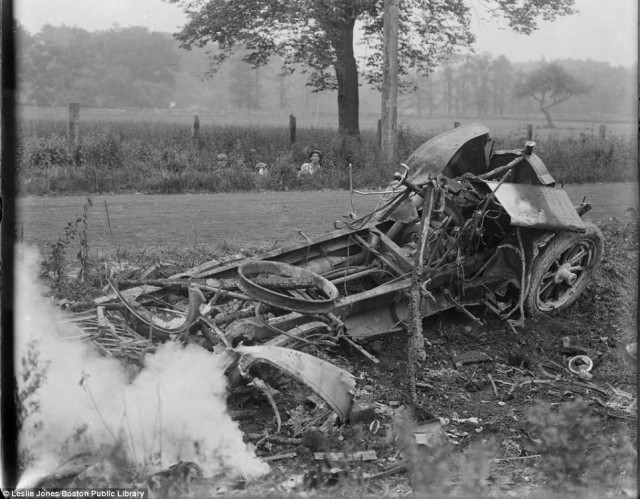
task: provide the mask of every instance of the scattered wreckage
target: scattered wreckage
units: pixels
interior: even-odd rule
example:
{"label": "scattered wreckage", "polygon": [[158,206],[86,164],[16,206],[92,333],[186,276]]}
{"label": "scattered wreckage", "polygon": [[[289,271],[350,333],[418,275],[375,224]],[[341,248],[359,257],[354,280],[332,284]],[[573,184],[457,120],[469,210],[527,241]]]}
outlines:
{"label": "scattered wreckage", "polygon": [[307,346],[335,345],[341,339],[376,361],[358,342],[408,328],[412,318],[411,289],[419,290],[419,320],[454,307],[479,322],[469,307],[483,306],[507,321],[522,322],[525,312],[532,315],[563,309],[575,302],[590,282],[603,254],[603,237],[597,228],[580,219],[591,208],[587,202],[574,207],[565,191],[558,188],[541,159],[533,151],[534,143],[528,141],[522,150],[494,151],[488,128],[474,123],[448,131],[424,143],[407,159],[405,174],[397,174],[372,214],[336,223],[336,230],[256,257],[209,261],[179,274],[163,275],[150,269],[109,281],[114,293],[94,301],[89,309],[74,313],[76,323],[90,333],[90,339],[105,352],[139,358],[159,342],[170,340],[195,342],[223,358],[232,389],[248,378],[268,394],[270,389],[254,372],[254,363],[268,363],[309,386],[345,421],[352,409],[355,380],[351,374],[327,361],[297,349]]}

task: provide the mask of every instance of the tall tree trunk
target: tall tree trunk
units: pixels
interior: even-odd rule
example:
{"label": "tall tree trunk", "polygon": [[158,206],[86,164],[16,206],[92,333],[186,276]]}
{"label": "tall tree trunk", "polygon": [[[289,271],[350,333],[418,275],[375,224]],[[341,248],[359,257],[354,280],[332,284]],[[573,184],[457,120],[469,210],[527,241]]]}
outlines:
{"label": "tall tree trunk", "polygon": [[452,95],[453,91],[452,86],[452,77],[451,70],[450,66],[445,66],[444,72],[444,76],[445,112],[447,117],[450,117],[452,113]]}
{"label": "tall tree trunk", "polygon": [[339,31],[334,44],[336,49],[337,57],[337,61],[335,65],[335,69],[338,87],[338,105],[339,131],[348,135],[352,135],[359,136],[359,94],[357,66],[353,49],[353,41],[354,23],[352,22]]}
{"label": "tall tree trunk", "polygon": [[415,101],[417,115],[418,117],[422,117],[423,111],[423,106],[422,89],[418,88],[415,93],[416,99],[416,103]]}
{"label": "tall tree trunk", "polygon": [[545,116],[549,128],[555,128],[555,125],[551,117],[551,115],[547,109],[541,106],[540,109],[543,113]]}
{"label": "tall tree trunk", "polygon": [[461,72],[461,112],[464,117],[467,113],[467,102],[468,98],[467,81],[467,74],[466,67],[462,65]]}
{"label": "tall tree trunk", "polygon": [[281,110],[285,108],[285,81],[286,73],[283,72],[278,75],[279,87],[279,109]]}
{"label": "tall tree trunk", "polygon": [[252,104],[251,109],[253,110],[259,108],[259,97],[260,69],[256,68],[254,71],[254,85],[252,99]]}
{"label": "tall tree trunk", "polygon": [[398,89],[397,81],[398,75],[398,27],[399,9],[398,0],[384,0],[383,29],[383,58],[381,112],[381,141],[380,154],[382,172],[389,168],[393,168],[397,162],[397,123]]}

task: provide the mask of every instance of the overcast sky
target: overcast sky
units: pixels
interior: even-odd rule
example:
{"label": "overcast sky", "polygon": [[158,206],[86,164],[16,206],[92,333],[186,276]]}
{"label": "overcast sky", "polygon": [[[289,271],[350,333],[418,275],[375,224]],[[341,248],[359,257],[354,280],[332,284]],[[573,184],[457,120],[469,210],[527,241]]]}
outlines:
{"label": "overcast sky", "polygon": [[[609,62],[613,65],[630,65],[637,61],[637,18],[638,0],[574,0],[579,14],[560,18],[553,22],[542,23],[539,30],[530,36],[516,34],[487,17],[474,20],[472,31],[478,36],[475,48],[478,53],[486,51],[496,55],[504,54],[513,62],[544,59],[551,60],[562,58],[589,59]],[[78,26],[90,31],[109,28],[115,24],[122,26],[147,26],[150,30],[174,32],[178,31],[185,21],[185,17],[179,8],[162,0],[15,0],[17,17],[30,33],[35,34],[44,24]]]}

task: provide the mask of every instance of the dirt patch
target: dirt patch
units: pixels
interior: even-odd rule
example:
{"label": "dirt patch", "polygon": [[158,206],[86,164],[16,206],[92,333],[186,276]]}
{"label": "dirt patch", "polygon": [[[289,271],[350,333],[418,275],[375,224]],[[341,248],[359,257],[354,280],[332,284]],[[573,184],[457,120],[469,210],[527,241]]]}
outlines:
{"label": "dirt patch", "polygon": [[[89,211],[89,237],[91,250],[113,250],[116,246],[131,250],[152,246],[185,248],[204,244],[214,248],[223,245],[239,248],[247,245],[270,246],[293,240],[301,241],[302,237],[297,229],[310,236],[332,230],[335,221],[341,221],[351,210],[349,191],[292,191],[288,192],[260,192],[221,194],[140,195],[92,195],[93,205]],[[64,197],[32,197],[19,199],[18,230],[25,242],[43,247],[56,241],[67,223],[82,213],[86,198],[82,196]],[[572,201],[577,205],[586,196],[593,206],[593,210],[585,216],[585,220],[605,220],[611,217],[625,219],[638,207],[638,184],[633,183],[575,185],[565,187]],[[360,196],[354,195],[354,206],[359,215],[370,212],[378,201],[378,196]],[[107,223],[107,211],[109,215],[111,231]]]}

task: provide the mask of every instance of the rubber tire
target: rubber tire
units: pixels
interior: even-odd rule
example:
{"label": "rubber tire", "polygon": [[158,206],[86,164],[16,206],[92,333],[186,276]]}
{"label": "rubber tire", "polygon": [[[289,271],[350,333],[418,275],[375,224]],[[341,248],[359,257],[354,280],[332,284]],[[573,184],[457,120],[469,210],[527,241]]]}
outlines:
{"label": "rubber tire", "polygon": [[[530,272],[529,291],[524,302],[525,310],[529,316],[535,316],[553,311],[566,309],[578,299],[590,283],[602,260],[604,249],[604,238],[600,230],[593,224],[585,223],[586,229],[585,233],[568,232],[564,231],[557,234],[543,249],[541,253],[533,261]],[[547,308],[541,306],[537,298],[538,290],[545,274],[552,264],[565,252],[577,243],[588,239],[594,244],[595,253],[587,268],[579,275],[573,287],[573,295],[564,300],[559,306]]]}

